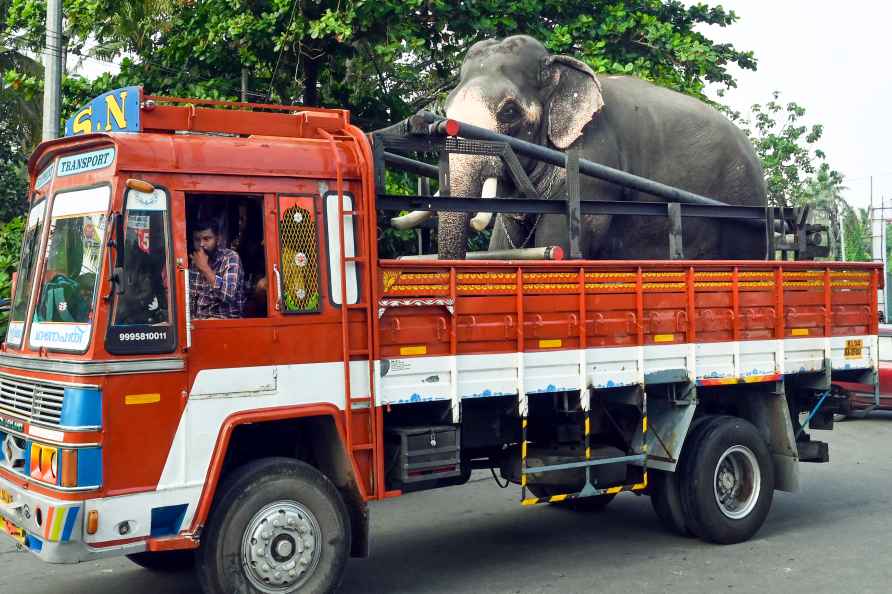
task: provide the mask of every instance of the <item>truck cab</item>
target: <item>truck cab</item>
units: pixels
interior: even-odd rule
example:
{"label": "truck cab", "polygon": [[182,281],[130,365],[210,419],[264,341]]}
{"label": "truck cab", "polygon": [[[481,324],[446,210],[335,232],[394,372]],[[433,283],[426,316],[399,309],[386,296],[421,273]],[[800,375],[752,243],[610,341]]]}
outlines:
{"label": "truck cab", "polygon": [[[349,255],[355,242],[368,241],[353,224],[366,191],[364,136],[349,125],[345,111],[282,109],[251,113],[170,104],[143,97],[139,88],[107,93],[73,116],[67,130],[88,132],[42,144],[30,159],[31,189],[20,271],[13,292],[9,330],[0,355],[0,494],[6,530],[31,551],[49,562],[83,561],[105,555],[168,548],[181,532],[197,531],[206,518],[215,484],[236,447],[246,449],[236,429],[257,419],[299,418],[303,406],[335,436],[344,430],[338,411],[344,408],[344,374],[341,356],[342,303],[356,303],[359,289],[355,262],[343,267],[350,276],[341,282],[340,234],[347,233]],[[199,220],[214,220],[221,249],[234,250],[241,265],[243,299],[237,316],[198,320],[189,278],[195,228]],[[296,444],[284,449],[265,439],[259,449],[290,456]],[[339,474],[357,490],[352,468]],[[337,222],[344,209],[355,214],[346,216],[346,231]],[[307,390],[284,389],[301,383]]]}

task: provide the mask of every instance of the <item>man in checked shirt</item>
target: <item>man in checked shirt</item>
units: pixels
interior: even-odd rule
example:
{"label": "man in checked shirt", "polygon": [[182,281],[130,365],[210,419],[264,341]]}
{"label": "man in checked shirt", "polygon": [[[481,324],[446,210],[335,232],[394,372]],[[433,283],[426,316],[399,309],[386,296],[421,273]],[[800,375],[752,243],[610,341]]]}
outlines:
{"label": "man in checked shirt", "polygon": [[196,250],[191,254],[190,279],[190,311],[193,319],[221,319],[242,317],[244,302],[244,273],[239,255],[235,251],[218,246],[220,235],[218,223],[213,220],[199,222],[193,230],[193,246]]}

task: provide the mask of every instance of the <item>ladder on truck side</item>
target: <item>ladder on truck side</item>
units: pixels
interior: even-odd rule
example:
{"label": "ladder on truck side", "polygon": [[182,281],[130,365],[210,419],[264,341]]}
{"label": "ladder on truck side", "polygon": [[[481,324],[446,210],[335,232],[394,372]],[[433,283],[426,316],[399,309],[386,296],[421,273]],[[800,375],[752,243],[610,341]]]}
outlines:
{"label": "ladder on truck side", "polygon": [[[384,479],[380,470],[383,464],[380,448],[375,446],[378,438],[378,422],[374,396],[375,390],[375,373],[373,357],[373,336],[374,328],[370,266],[371,245],[368,229],[369,206],[367,198],[363,203],[363,208],[357,208],[356,200],[344,195],[343,173],[334,136],[320,129],[320,133],[330,143],[336,171],[337,214],[339,269],[342,357],[344,377],[344,423],[346,447],[357,472],[357,479],[367,496],[381,499],[384,495]],[[351,362],[355,359],[367,361],[368,391],[357,396],[353,394]],[[361,312],[364,329],[362,333],[363,343],[355,345],[350,333],[351,315],[354,311]],[[357,294],[356,303],[350,303],[348,292],[348,271],[357,279]],[[351,217],[353,222],[352,254],[347,253],[346,217]],[[358,281],[361,277],[367,279],[363,287]],[[359,267],[364,267],[366,274],[359,275]],[[350,201],[346,208],[345,201]]]}
{"label": "ladder on truck side", "polygon": [[[643,381],[635,387],[640,398],[641,428],[642,434],[639,451],[634,451],[624,456],[596,459],[592,459],[591,428],[592,389],[588,385],[586,357],[587,338],[586,331],[586,272],[582,266],[577,270],[577,285],[579,326],[579,407],[582,419],[583,458],[575,461],[532,467],[528,466],[529,442],[528,438],[529,422],[529,400],[531,396],[524,388],[524,350],[525,344],[524,325],[523,268],[517,267],[516,272],[515,305],[517,318],[518,388],[518,411],[521,422],[521,504],[527,506],[542,503],[555,503],[602,495],[613,495],[623,491],[639,491],[645,489],[648,483],[647,466],[647,396]],[[556,493],[540,497],[529,493],[529,475],[583,468],[585,472],[585,481],[581,490],[574,493]],[[642,481],[632,483],[606,486],[596,485],[591,470],[595,465],[641,463]],[[639,267],[636,277],[636,307],[639,321],[643,315],[643,303],[641,296],[642,273]],[[643,326],[638,324],[638,345],[643,345]]]}

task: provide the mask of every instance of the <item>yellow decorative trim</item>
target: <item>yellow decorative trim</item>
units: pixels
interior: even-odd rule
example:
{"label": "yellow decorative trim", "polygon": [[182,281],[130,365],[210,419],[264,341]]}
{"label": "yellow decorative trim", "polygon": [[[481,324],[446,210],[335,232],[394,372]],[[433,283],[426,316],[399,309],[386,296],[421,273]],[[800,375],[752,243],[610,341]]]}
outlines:
{"label": "yellow decorative trim", "polygon": [[390,290],[396,283],[400,276],[400,272],[396,271],[383,271],[382,280],[385,293]]}
{"label": "yellow decorative trim", "polygon": [[562,339],[540,339],[538,345],[539,343],[539,348],[560,348],[562,345]]}

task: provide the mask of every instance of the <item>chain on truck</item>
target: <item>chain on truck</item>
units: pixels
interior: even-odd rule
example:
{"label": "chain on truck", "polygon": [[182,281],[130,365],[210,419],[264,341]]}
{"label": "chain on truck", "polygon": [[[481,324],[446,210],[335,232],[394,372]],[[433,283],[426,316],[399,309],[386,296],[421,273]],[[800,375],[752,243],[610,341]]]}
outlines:
{"label": "chain on truck", "polygon": [[[338,586],[348,556],[368,555],[368,501],[466,482],[476,468],[518,485],[518,504],[570,506],[580,512],[603,507],[621,492],[649,495],[659,518],[672,530],[722,544],[751,538],[767,516],[774,490],[797,490],[799,462],[828,462],[828,444],[811,438],[811,430],[829,429],[843,404],[831,386],[836,380],[876,385],[878,264],[815,261],[817,229],[794,209],[722,206],[634,176],[425,113],[370,138],[350,124],[347,111],[148,97],[132,86],[100,96],[68,120],[67,137],[42,144],[32,157],[29,211],[6,337],[0,356],[0,512],[3,531],[43,561],[66,564],[122,554],[154,570],[195,564],[205,592],[324,592]],[[567,246],[475,256],[481,260],[378,259],[378,214],[415,208],[422,210],[564,213],[571,221]],[[245,309],[240,319],[198,319],[193,316],[189,257],[195,220],[216,215],[221,238],[242,261]],[[484,203],[448,195],[448,154],[493,154],[505,161],[518,189],[530,189],[517,156],[566,168],[567,187],[549,201],[534,195]],[[578,259],[578,216],[613,212],[671,218],[670,259],[658,261],[590,261]],[[729,217],[764,228],[768,253],[797,257],[758,261],[684,261],[681,228],[690,216]],[[638,187],[669,201],[614,205],[579,197],[580,174]],[[441,195],[391,196],[384,191],[387,167],[438,180]],[[411,157],[418,154],[440,156],[439,167]]]}

